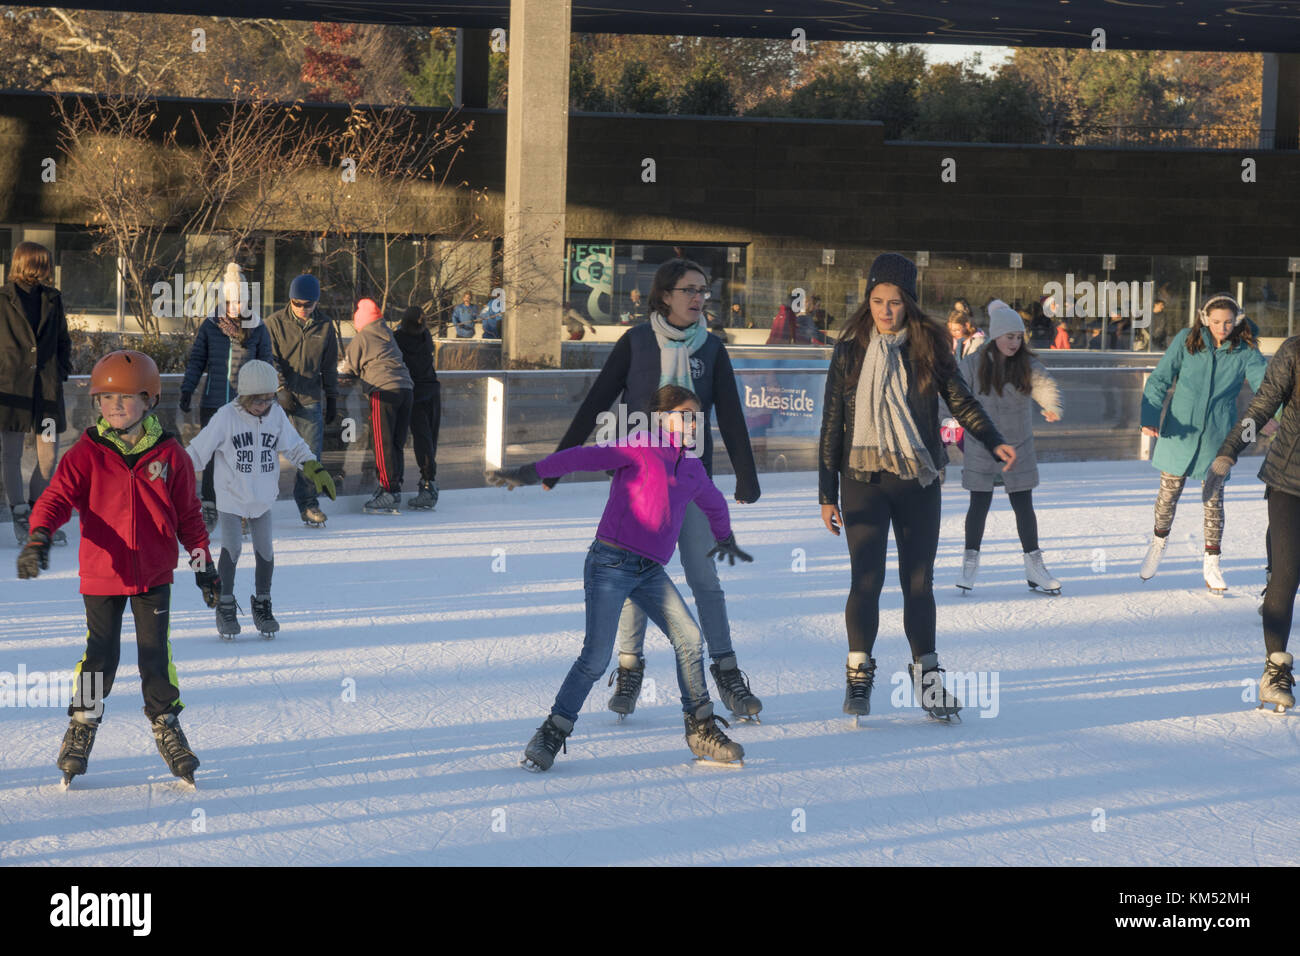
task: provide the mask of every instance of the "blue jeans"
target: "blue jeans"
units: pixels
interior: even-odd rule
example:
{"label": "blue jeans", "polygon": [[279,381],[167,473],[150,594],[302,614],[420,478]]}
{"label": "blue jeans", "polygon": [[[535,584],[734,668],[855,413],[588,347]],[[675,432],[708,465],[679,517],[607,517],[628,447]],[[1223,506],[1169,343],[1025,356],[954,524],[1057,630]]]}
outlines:
{"label": "blue jeans", "polygon": [[667,633],[676,653],[677,678],[684,713],[694,713],[709,700],[702,661],[701,634],[686,605],[662,566],[652,560],[596,540],[589,549],[584,568],[586,607],[586,633],[582,651],[571,667],[557,695],[551,712],[575,721],[594,683],[603,676],[611,661],[619,615],[625,601],[630,600]]}
{"label": "blue jeans", "polygon": [[[706,556],[716,543],[707,518],[694,502],[687,505],[678,543],[678,552],[697,610],[710,657],[714,661],[733,653],[724,593],[720,584],[715,560]],[[618,630],[618,649],[621,654],[642,655],[647,623],[647,615],[632,602],[624,603]]]}
{"label": "blue jeans", "polygon": [[[322,405],[318,403],[300,405],[299,409],[289,417],[296,431],[311,448],[315,458],[319,460],[322,452],[324,427]],[[296,476],[294,487],[294,498],[300,512],[310,506],[318,506],[318,495],[314,484],[299,470]]]}

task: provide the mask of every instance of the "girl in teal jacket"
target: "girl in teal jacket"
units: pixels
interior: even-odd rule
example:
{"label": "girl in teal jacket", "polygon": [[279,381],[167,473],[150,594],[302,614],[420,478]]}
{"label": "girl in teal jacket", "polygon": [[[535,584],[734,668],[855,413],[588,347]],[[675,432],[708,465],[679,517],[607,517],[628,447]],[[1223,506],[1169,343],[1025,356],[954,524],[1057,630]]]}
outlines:
{"label": "girl in teal jacket", "polygon": [[[1256,345],[1254,331],[1235,299],[1223,292],[1209,297],[1199,311],[1199,324],[1176,335],[1144,389],[1141,411],[1142,434],[1159,438],[1151,462],[1161,473],[1161,483],[1155,506],[1155,532],[1139,576],[1146,581],[1155,574],[1167,542],[1179,497],[1188,477],[1203,482],[1218,449],[1235,422],[1237,397],[1244,379],[1254,391],[1260,387],[1267,363]],[[1215,591],[1227,590],[1218,564],[1224,519],[1222,489],[1204,503],[1204,577],[1208,588]],[[1173,397],[1162,425],[1160,419],[1166,393],[1173,386]]]}

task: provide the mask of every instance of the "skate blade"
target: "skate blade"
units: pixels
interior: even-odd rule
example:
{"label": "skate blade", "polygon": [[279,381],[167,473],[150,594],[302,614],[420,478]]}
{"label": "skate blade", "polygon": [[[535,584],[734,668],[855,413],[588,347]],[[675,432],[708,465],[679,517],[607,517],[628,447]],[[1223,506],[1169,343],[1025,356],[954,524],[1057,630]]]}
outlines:
{"label": "skate blade", "polygon": [[956,586],[961,596],[968,596],[973,588],[959,584],[956,585]]}
{"label": "skate blade", "polygon": [[955,713],[947,715],[940,715],[927,712],[927,717],[937,722],[944,723],[963,723],[959,713]]}
{"label": "skate blade", "polygon": [[545,772],[545,769],[527,757],[520,761],[520,766],[524,769],[532,773],[541,773]]}
{"label": "skate blade", "polygon": [[1277,716],[1286,716],[1290,708],[1285,705],[1280,703],[1271,705],[1272,709],[1269,709],[1270,705],[1267,703],[1260,703],[1256,709],[1263,710],[1272,715]]}
{"label": "skate blade", "polygon": [[1050,589],[1033,583],[1034,582],[1027,582],[1030,591],[1034,591],[1042,593],[1046,595],[1055,596],[1060,596],[1061,590],[1059,587]]}
{"label": "skate blade", "polygon": [[710,767],[726,769],[744,769],[743,758],[736,761],[721,761],[710,758],[695,756],[691,765],[698,767]]}
{"label": "skate blade", "polygon": [[733,714],[733,717],[737,723],[745,723],[757,725],[761,725],[761,721],[758,715],[751,715],[741,716]]}
{"label": "skate blade", "polygon": [[191,791],[196,791],[197,787],[193,773],[191,773],[177,777],[178,783],[184,784],[184,787]]}
{"label": "skate blade", "polygon": [[1226,593],[1227,589],[1226,587],[1222,588],[1217,588],[1213,587],[1206,581],[1206,589],[1212,594],[1218,596],[1222,596]]}
{"label": "skate blade", "polygon": [[275,631],[261,631],[260,634],[261,638],[266,641],[274,640],[276,636],[277,632]]}
{"label": "skate blade", "polygon": [[70,789],[72,781],[76,774],[64,772],[62,775],[59,785],[61,792],[66,792]]}

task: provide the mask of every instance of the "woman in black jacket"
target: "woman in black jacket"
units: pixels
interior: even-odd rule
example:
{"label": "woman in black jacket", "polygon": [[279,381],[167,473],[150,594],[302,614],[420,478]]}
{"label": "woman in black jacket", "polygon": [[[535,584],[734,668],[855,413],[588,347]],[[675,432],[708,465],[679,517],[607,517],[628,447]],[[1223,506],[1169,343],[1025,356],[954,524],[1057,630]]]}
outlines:
{"label": "woman in black jacket", "polygon": [[[21,241],[14,251],[8,280],[0,289],[0,455],[3,461],[3,481],[18,544],[25,544],[28,537],[27,521],[32,507],[53,476],[58,456],[58,435],[67,428],[63,386],[71,371],[71,343],[60,292],[46,284],[53,275],[52,255],[44,245]],[[22,479],[22,457],[26,436],[35,433],[36,465],[27,482]],[[66,536],[56,530],[53,543],[66,544]]]}
{"label": "woman in black jacket", "polygon": [[819,461],[819,494],[824,525],[837,537],[844,526],[850,551],[852,582],[845,611],[849,645],[844,712],[856,716],[868,715],[876,665],[871,653],[876,638],[890,524],[894,530],[904,602],[904,627],[914,660],[908,667],[919,703],[930,716],[950,719],[958,713],[961,703],[944,688],[935,647],[936,614],[932,586],[941,512],[940,476],[947,459],[939,433],[938,400],[941,396],[964,429],[1010,467],[1016,459],[957,371],[947,330],[922,312],[916,301],[916,268],[910,259],[890,252],[876,258],[870,271],[865,301],[849,319],[833,354],[825,391]]}
{"label": "woman in black jacket", "polygon": [[[556,450],[581,445],[597,425],[598,416],[620,400],[627,417],[648,412],[654,395],[663,384],[680,384],[700,398],[704,444],[701,460],[710,478],[713,474],[710,411],[716,407],[718,425],[736,476],[735,500],[740,503],[757,502],[760,494],[756,466],[732,365],[722,339],[708,332],[703,310],[709,297],[708,279],[702,266],[678,257],[659,266],[649,294],[650,320],[632,327],[619,338]],[[713,559],[707,555],[715,543],[706,518],[696,505],[688,505],[678,542],[678,553],[695,602],[720,698],[734,715],[751,719],[761,711],[761,702],[751,691],[733,650],[724,595]],[[625,603],[619,626],[617,688],[608,705],[621,716],[634,711],[644,671],[645,613],[629,600]],[[554,478],[543,483],[553,488]]]}
{"label": "woman in black jacket", "polygon": [[1268,512],[1269,575],[1262,610],[1266,658],[1265,670],[1260,682],[1260,706],[1270,702],[1278,713],[1294,706],[1293,656],[1286,651],[1293,617],[1296,593],[1300,583],[1300,336],[1292,336],[1282,344],[1267,365],[1264,378],[1239,427],[1234,427],[1222,444],[1203,484],[1203,496],[1207,502],[1217,495],[1244,446],[1251,444],[1280,407],[1285,406],[1280,422],[1257,477],[1265,483]]}

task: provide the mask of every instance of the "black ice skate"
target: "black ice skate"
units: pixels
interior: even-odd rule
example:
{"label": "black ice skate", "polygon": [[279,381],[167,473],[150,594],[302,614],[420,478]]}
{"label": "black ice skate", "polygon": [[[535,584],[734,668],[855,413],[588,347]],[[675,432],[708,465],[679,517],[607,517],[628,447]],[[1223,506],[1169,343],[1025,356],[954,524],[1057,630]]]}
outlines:
{"label": "black ice skate", "polygon": [[439,496],[438,486],[435,480],[426,481],[420,480],[417,495],[409,500],[408,507],[412,510],[434,510]]}
{"label": "black ice skate", "polygon": [[846,665],[846,690],[843,708],[843,712],[853,716],[856,727],[859,718],[870,714],[870,697],[874,684],[876,665],[874,658],[868,658],[866,662],[856,666]]}
{"label": "black ice skate", "polygon": [[743,768],[744,750],[741,745],[730,740],[717,725],[729,726],[728,722],[714,714],[712,703],[705,703],[693,714],[684,715],[686,743],[696,758],[697,765],[731,768]]}
{"label": "black ice skate", "polygon": [[396,515],[401,513],[398,507],[399,498],[381,487],[377,489],[373,497],[363,505],[363,512],[370,514],[391,514]]}
{"label": "black ice skate", "polygon": [[240,609],[233,595],[221,595],[216,610],[216,622],[219,635],[222,640],[231,640],[242,631],[237,615]]}
{"label": "black ice skate", "polygon": [[309,505],[300,511],[300,516],[306,527],[324,527],[327,519],[326,516],[317,505]]}
{"label": "black ice skate", "polygon": [[[617,686],[608,703],[608,709],[618,714],[618,721],[622,722],[627,716],[633,713],[638,700],[644,674],[644,659],[639,657],[634,665],[629,656],[620,654],[620,666],[611,673],[606,686],[613,685],[617,679]],[[624,666],[625,657],[630,666]]]}
{"label": "black ice skate", "polygon": [[259,632],[263,639],[269,640],[274,638],[276,632],[280,629],[280,625],[273,615],[272,611],[270,595],[260,596],[254,595],[250,596],[251,610],[254,628]]}
{"label": "black ice skate", "polygon": [[761,723],[757,716],[762,710],[762,701],[751,692],[746,675],[738,669],[735,654],[721,658],[709,667],[715,681],[721,700],[734,717],[746,722]]}
{"label": "black ice skate", "polygon": [[99,721],[84,711],[75,714],[71,719],[62,744],[56,764],[62,773],[61,789],[67,790],[74,776],[86,773],[89,759]]}
{"label": "black ice skate", "polygon": [[1259,685],[1259,709],[1265,709],[1267,704],[1274,704],[1272,713],[1283,714],[1296,705],[1293,690],[1295,683],[1293,672],[1293,656],[1286,652],[1272,652],[1267,658],[1264,672]]}
{"label": "black ice skate", "polygon": [[191,749],[175,714],[165,714],[153,719],[152,730],[157,747],[172,774],[188,783],[191,787],[195,786],[193,775],[200,765],[200,761]]}
{"label": "black ice skate", "polygon": [[932,652],[924,655],[917,661],[908,665],[908,671],[913,683],[915,695],[920,705],[930,717],[951,722],[955,718],[960,722],[959,712],[961,708],[960,701],[945,688],[942,681],[944,669],[938,666],[937,654]]}
{"label": "black ice skate", "polygon": [[527,746],[521,766],[533,772],[542,772],[550,769],[553,764],[556,754],[562,750],[567,753],[566,741],[573,729],[573,723],[560,715],[551,714],[537,730]]}

